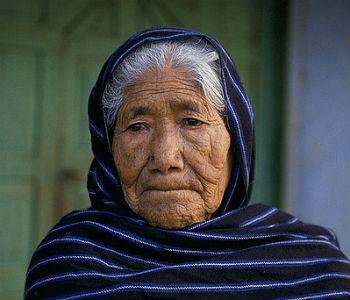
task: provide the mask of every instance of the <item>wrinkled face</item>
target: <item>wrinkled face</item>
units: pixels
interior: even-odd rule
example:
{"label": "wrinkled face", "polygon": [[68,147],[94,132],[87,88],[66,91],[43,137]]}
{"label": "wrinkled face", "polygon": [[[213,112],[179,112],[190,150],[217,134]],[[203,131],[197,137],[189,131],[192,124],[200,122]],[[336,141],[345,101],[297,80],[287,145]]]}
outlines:
{"label": "wrinkled face", "polygon": [[208,219],[218,208],[220,204],[229,179],[231,169],[230,144],[230,136],[220,115],[208,102],[200,88],[195,85],[187,72],[176,70],[169,67],[161,71],[148,72],[134,84],[129,86],[124,96],[124,101],[118,113],[114,134],[112,150],[115,162],[120,178],[126,200],[133,211],[142,216],[151,226],[166,228],[181,228]]}

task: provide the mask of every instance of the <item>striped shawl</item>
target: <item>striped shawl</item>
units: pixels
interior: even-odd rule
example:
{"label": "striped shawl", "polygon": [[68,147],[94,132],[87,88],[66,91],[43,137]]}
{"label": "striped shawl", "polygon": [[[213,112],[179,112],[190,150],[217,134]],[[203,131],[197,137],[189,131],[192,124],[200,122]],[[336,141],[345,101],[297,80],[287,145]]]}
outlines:
{"label": "striped shawl", "polygon": [[[92,205],[90,209],[73,212],[66,216],[52,229],[38,247],[33,256],[27,274],[25,299],[325,299],[350,296],[350,263],[340,250],[337,240],[333,233],[322,227],[305,224],[298,219],[277,209],[260,204],[248,205],[254,175],[254,130],[252,109],[233,62],[226,50],[215,40],[203,34],[177,28],[157,28],[138,33],[129,39],[112,54],[103,67],[89,98],[89,122],[94,159],[88,173],[88,190]],[[220,207],[211,220],[189,226],[181,230],[168,230],[151,227],[131,211],[125,202],[111,152],[111,133],[107,128],[101,107],[102,94],[113,71],[128,54],[141,45],[148,42],[190,38],[205,39],[218,52],[220,59],[220,75],[223,86],[231,137],[235,142],[235,155],[229,184]]]}

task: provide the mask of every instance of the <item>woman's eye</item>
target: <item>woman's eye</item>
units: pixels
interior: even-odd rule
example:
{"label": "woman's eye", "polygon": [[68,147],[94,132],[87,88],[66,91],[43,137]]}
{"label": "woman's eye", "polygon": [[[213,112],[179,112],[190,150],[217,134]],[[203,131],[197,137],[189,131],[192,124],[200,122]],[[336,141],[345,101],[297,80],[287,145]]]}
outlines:
{"label": "woman's eye", "polygon": [[192,127],[195,127],[201,125],[202,123],[201,121],[193,118],[185,118],[183,121],[184,125]]}
{"label": "woman's eye", "polygon": [[131,124],[128,128],[128,130],[130,130],[134,132],[137,132],[145,128],[145,125],[142,123],[134,123],[136,124]]}

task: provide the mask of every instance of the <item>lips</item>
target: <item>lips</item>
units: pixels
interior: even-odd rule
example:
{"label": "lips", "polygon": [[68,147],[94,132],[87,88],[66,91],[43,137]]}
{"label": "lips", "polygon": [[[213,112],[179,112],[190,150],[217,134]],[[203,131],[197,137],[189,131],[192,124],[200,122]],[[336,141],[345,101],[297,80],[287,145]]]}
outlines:
{"label": "lips", "polygon": [[199,182],[195,182],[192,180],[180,180],[164,180],[164,178],[161,180],[154,181],[150,180],[145,180],[145,182],[142,186],[142,193],[149,191],[157,191],[161,192],[180,191],[188,190],[200,192],[200,186],[201,186]]}
{"label": "lips", "polygon": [[158,193],[181,191],[190,191],[195,192],[202,193],[204,188],[200,180],[193,176],[192,172],[189,171],[185,172],[173,172],[169,174],[152,173],[146,172],[142,172],[142,173],[138,180],[138,190],[137,194],[140,195],[146,192],[160,192]]}
{"label": "lips", "polygon": [[146,186],[148,187],[144,189],[141,194],[145,193],[146,192],[156,192],[164,194],[170,193],[172,192],[185,191],[194,190],[190,188],[182,186],[176,186],[174,187],[173,185],[167,186],[153,185],[151,186]]}

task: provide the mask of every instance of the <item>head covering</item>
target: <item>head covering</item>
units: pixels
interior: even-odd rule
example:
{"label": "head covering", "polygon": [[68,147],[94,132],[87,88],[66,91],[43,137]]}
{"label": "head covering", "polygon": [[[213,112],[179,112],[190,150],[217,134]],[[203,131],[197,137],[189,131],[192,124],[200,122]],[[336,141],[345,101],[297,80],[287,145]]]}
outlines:
{"label": "head covering", "polygon": [[114,162],[111,149],[112,131],[108,132],[108,128],[101,107],[101,99],[113,72],[129,54],[142,45],[152,42],[193,39],[202,38],[218,52],[220,60],[220,75],[223,86],[224,98],[226,104],[229,125],[236,152],[229,187],[216,216],[221,215],[228,211],[247,205],[251,192],[254,173],[254,136],[253,111],[238,74],[236,66],[228,53],[216,40],[201,33],[193,32],[186,29],[172,28],[160,28],[140,32],[129,39],[111,55],[103,67],[97,81],[91,93],[89,101],[89,120],[92,148],[95,157],[90,168],[88,186],[89,194],[92,201],[92,205],[114,207],[119,211],[132,214],[124,199]]}
{"label": "head covering", "polygon": [[[272,299],[276,298],[293,299],[305,299],[321,297],[350,295],[350,269],[348,259],[341,253],[335,235],[323,227],[304,224],[296,218],[277,209],[260,204],[247,206],[252,187],[254,168],[254,130],[252,109],[232,58],[216,40],[201,33],[179,28],[155,28],[138,33],[128,40],[111,55],[103,67],[89,98],[89,122],[94,159],[88,173],[88,190],[92,205],[90,209],[74,212],[64,217],[48,234],[34,253],[27,275],[25,299],[88,299],[226,299],[234,298],[247,299]],[[220,58],[220,77],[222,82],[231,136],[235,144],[235,155],[229,184],[220,207],[213,219],[178,230],[168,230],[151,227],[130,209],[124,199],[111,150],[112,133],[108,130],[101,105],[102,95],[113,72],[126,57],[137,48],[146,43],[160,41],[192,39],[203,39],[216,50]]]}

